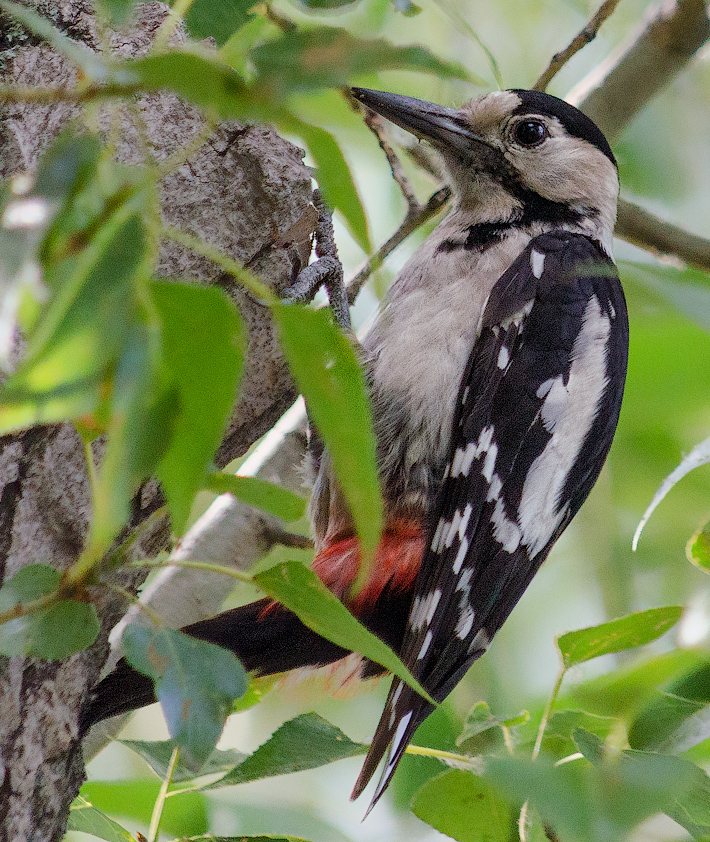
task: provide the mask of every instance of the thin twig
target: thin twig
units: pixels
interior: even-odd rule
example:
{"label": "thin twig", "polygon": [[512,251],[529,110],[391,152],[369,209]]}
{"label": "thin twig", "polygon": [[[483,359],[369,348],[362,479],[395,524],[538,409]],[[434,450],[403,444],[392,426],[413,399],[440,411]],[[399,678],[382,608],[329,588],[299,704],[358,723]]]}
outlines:
{"label": "thin twig", "polygon": [[601,26],[614,11],[620,0],[606,0],[586,25],[575,37],[565,49],[555,54],[546,69],[534,84],[533,90],[545,91],[550,82],[554,77],[569,61],[574,55],[595,39]]}
{"label": "thin twig", "polygon": [[364,122],[377,139],[379,144],[387,159],[394,179],[406,201],[408,209],[408,216],[421,210],[421,206],[415,194],[411,184],[403,168],[402,163],[387,139],[381,117],[365,107],[363,115]]}
{"label": "thin twig", "polygon": [[394,249],[415,230],[435,215],[448,201],[451,195],[450,187],[444,186],[433,194],[425,205],[419,207],[418,211],[413,214],[408,214],[400,226],[363,267],[347,284],[348,300],[352,305],[360,290],[370,276]]}
{"label": "thin twig", "polygon": [[149,829],[148,842],[157,842],[161,821],[166,799],[179,758],[180,752],[179,746],[174,746],[169,764],[157,798],[154,807]]}

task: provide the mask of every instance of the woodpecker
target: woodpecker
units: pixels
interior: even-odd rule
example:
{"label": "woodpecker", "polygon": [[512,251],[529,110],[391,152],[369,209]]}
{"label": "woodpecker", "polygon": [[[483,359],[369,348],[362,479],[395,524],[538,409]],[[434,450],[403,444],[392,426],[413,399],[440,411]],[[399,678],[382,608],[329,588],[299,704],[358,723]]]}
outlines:
{"label": "woodpecker", "polygon": [[[442,701],[487,648],[553,546],[588,495],[606,459],[618,421],[627,368],[628,324],[625,300],[611,252],[618,191],[617,162],[603,134],[591,120],[565,101],[541,92],[514,90],[492,92],[455,109],[399,95],[354,87],[353,96],[365,106],[434,146],[449,171],[454,198],[452,210],[411,258],[389,290],[361,349],[370,387],[386,522],[369,580],[354,598],[350,591],[360,565],[360,549],[354,526],[326,449],[319,456],[310,509],[315,546],[314,571],[360,620],[389,644],[435,700]],[[227,647],[258,675],[336,663],[349,653],[311,631],[281,605],[263,600],[187,627],[185,632]],[[396,677],[352,797],[359,796],[385,756],[386,760],[369,809],[381,798],[415,730],[432,710],[431,704]],[[83,726],[154,700],[152,683],[123,663],[95,689]],[[383,672],[380,666],[360,658],[356,671],[362,679]]]}

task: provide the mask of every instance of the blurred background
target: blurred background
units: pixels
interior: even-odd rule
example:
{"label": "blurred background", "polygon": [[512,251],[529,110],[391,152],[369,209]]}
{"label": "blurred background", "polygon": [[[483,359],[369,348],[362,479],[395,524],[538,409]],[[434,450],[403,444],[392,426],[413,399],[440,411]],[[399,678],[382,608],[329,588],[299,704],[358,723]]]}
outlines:
{"label": "blurred background", "polygon": [[[635,553],[630,549],[634,530],[658,487],[689,450],[710,435],[710,309],[673,306],[664,290],[665,275],[654,275],[657,259],[617,240],[616,260],[649,264],[649,273],[623,271],[631,325],[630,365],[621,420],[609,460],[591,496],[556,547],[493,644],[443,706],[420,729],[414,743],[452,749],[468,709],[484,699],[496,716],[509,717],[525,710],[540,714],[560,668],[553,639],[559,634],[653,606],[684,604],[688,609],[681,625],[655,645],[655,651],[706,646],[710,629],[710,580],[685,558],[687,539],[710,517],[710,465],[693,471],[674,488],[650,519]],[[435,0],[394,0],[365,0],[322,14],[285,0],[273,8],[299,24],[340,26],[361,37],[384,37],[398,44],[423,44],[443,59],[459,62],[480,79],[481,86],[399,71],[359,77],[356,83],[455,106],[497,86],[498,71],[504,87],[531,87],[554,53],[566,46],[597,7],[581,0]],[[201,833],[206,817],[213,833],[232,836],[250,833],[289,834],[320,842],[425,842],[443,837],[404,809],[417,785],[443,767],[435,760],[407,757],[387,795],[365,823],[360,823],[367,803],[347,801],[361,762],[358,757],[319,769],[206,794],[169,799],[164,821],[165,833]],[[619,161],[622,196],[698,235],[710,237],[710,54],[702,53],[630,123],[613,149]],[[353,173],[367,216],[372,240],[376,248],[398,227],[407,209],[376,140],[336,91],[301,97],[293,107],[305,119],[330,131],[337,139]],[[219,746],[251,752],[285,720],[312,709],[343,729],[354,740],[368,742],[379,718],[389,681],[383,680],[361,695],[343,699],[324,696],[316,686],[271,691],[261,705],[231,719]],[[130,828],[145,828],[159,784],[139,758],[115,743],[90,764],[86,797]],[[642,0],[623,0],[593,43],[575,56],[550,85],[549,92],[563,97],[638,30],[651,4]],[[360,295],[353,313],[359,326],[365,323],[390,281],[436,223],[436,219],[409,237],[378,271]],[[630,655],[602,658],[570,673],[565,688],[650,655],[648,649]],[[123,736],[154,740],[168,737],[157,707],[136,714]],[[349,278],[367,258],[336,216],[337,243]],[[436,189],[437,183],[403,156],[404,165],[422,202]],[[668,819],[645,828],[638,839],[690,838]],[[251,23],[222,49],[235,62],[252,37]],[[703,290],[710,299],[709,277],[698,274],[682,279]],[[252,595],[238,590],[229,599],[234,604]],[[282,550],[288,558],[302,557],[297,550]],[[202,498],[195,514],[210,501]]]}

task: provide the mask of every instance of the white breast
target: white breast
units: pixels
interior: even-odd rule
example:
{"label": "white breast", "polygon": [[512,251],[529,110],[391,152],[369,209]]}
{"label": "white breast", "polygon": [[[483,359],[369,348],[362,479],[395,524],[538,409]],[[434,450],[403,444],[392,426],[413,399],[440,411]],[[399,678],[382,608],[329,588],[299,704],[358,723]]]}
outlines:
{"label": "white breast", "polygon": [[[364,340],[373,381],[373,398],[384,476],[397,465],[406,470],[418,462],[438,462],[446,459],[456,398],[463,371],[478,331],[483,308],[496,281],[529,242],[530,234],[520,231],[481,252],[462,249],[438,251],[439,244],[449,238],[464,239],[470,222],[455,210],[435,231],[408,262],[388,292],[377,321]],[[403,441],[406,445],[406,453],[401,452]]]}

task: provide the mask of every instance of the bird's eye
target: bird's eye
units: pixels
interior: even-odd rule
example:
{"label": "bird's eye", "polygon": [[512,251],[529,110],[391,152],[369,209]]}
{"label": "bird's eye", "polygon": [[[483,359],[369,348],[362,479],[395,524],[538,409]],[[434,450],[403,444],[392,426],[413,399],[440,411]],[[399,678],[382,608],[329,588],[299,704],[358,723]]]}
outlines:
{"label": "bird's eye", "polygon": [[549,137],[549,133],[545,124],[537,120],[527,120],[517,123],[513,131],[514,140],[523,147],[533,147],[540,144]]}

